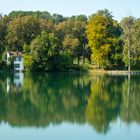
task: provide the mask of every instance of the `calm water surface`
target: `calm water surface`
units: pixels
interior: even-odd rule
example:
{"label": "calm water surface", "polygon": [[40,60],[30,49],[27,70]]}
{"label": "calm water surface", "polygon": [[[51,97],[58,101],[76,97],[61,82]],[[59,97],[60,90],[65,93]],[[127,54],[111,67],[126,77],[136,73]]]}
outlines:
{"label": "calm water surface", "polygon": [[0,74],[0,138],[6,140],[54,140],[125,140],[140,140],[140,76],[136,75],[131,77],[127,76],[111,76],[107,75],[85,74],[52,73],[50,74],[8,74],[6,75]]}

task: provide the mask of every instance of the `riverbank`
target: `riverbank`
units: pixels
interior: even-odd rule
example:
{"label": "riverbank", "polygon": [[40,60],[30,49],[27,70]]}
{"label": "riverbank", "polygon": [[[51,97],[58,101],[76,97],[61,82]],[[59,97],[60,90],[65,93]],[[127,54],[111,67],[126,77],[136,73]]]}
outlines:
{"label": "riverbank", "polygon": [[136,75],[136,74],[140,75],[140,70],[133,70],[130,72],[123,70],[87,70],[91,73],[97,73],[104,74],[117,75],[127,75],[129,74],[134,75],[132,74]]}
{"label": "riverbank", "polygon": [[[63,73],[63,72],[74,73],[84,72],[89,73],[102,74],[117,75],[127,75],[129,74],[134,75],[138,75],[136,74],[140,75],[140,70],[133,70],[130,72],[129,72],[126,70],[111,70],[97,69],[92,66],[87,65],[83,65],[77,66],[79,65],[73,65],[73,66],[66,69],[61,70],[57,70],[43,71],[26,71],[26,70],[22,72],[26,73],[30,72],[31,73],[54,73],[58,72]],[[14,73],[16,72],[12,69],[9,69],[11,68],[5,66],[5,70],[4,68],[2,69],[0,69],[0,73]]]}

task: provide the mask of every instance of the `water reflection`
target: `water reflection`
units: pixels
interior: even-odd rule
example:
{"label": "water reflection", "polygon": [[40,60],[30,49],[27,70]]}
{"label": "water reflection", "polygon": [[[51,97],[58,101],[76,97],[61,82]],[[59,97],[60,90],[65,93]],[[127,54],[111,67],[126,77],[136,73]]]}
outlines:
{"label": "water reflection", "polygon": [[[11,92],[10,91],[10,87],[12,86],[16,89],[18,90],[22,87],[23,83],[23,81],[24,73],[14,73],[13,76],[14,74],[14,78],[12,79],[9,77],[7,77],[7,93]],[[14,84],[14,86],[12,85]],[[13,81],[13,84],[12,83]]]}
{"label": "water reflection", "polygon": [[22,127],[26,126],[31,127],[46,127],[50,124],[57,125],[63,122],[67,122],[79,124],[83,124],[87,123],[93,127],[97,132],[103,133],[107,133],[110,127],[111,122],[115,122],[119,118],[123,122],[129,124],[132,122],[140,123],[140,102],[139,104],[140,96],[140,85],[140,76],[134,76],[130,77],[124,76],[111,76],[105,75],[83,74],[67,74],[63,73],[59,74],[52,73],[54,74],[25,74],[19,73],[21,74],[9,75],[2,75],[0,78],[0,122],[6,122],[13,126],[18,126]]}

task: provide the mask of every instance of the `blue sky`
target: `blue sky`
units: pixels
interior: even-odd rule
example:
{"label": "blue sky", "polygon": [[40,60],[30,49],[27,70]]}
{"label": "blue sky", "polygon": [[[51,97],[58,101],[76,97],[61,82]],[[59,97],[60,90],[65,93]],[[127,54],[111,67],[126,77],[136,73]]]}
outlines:
{"label": "blue sky", "polygon": [[97,11],[97,10],[106,9],[104,8],[108,9],[113,12],[114,18],[121,21],[122,17],[128,16],[132,15],[130,16],[140,17],[140,0],[0,0],[0,13],[7,14],[13,10],[24,10],[28,11],[31,10],[36,11],[34,10],[47,11],[51,13],[57,13],[61,14],[65,16],[69,16],[73,15],[84,14],[88,16]]}

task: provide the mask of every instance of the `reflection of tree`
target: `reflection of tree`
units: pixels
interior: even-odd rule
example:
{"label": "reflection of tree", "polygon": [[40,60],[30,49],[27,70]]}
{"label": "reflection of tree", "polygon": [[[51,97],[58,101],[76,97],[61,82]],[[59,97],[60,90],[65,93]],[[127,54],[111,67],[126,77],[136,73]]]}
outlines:
{"label": "reflection of tree", "polygon": [[66,121],[72,123],[77,123],[82,124],[87,122],[99,132],[103,133],[107,132],[109,128],[109,124],[117,118],[118,115],[123,120],[128,123],[133,121],[140,122],[140,106],[139,102],[140,98],[140,94],[139,93],[140,89],[139,85],[140,79],[139,77],[131,77],[131,82],[128,82],[127,77],[121,76],[112,76],[77,74],[64,74],[66,73],[59,74],[54,74],[35,75],[25,75],[23,85],[19,90],[15,90],[14,84],[12,76],[9,76],[11,82],[11,86],[10,91],[7,95],[6,90],[6,77],[2,76],[0,78],[0,122],[4,121],[8,123],[13,126],[24,126],[45,127],[50,124],[57,124]]}
{"label": "reflection of tree", "polygon": [[91,89],[91,93],[89,97],[88,98],[88,103],[86,111],[86,116],[88,123],[94,126],[98,132],[105,132],[108,130],[109,124],[110,122],[116,118],[120,110],[121,100],[121,82],[122,84],[121,78],[109,77],[98,77],[92,81]]}
{"label": "reflection of tree", "polygon": [[85,96],[88,95],[89,90],[88,89],[89,81],[87,77],[82,75],[75,75],[59,74],[61,75],[55,74],[48,74],[50,75],[31,76],[29,75],[24,77],[24,83],[22,89],[23,90],[18,91],[14,90],[14,84],[11,88],[10,94],[8,96],[6,93],[1,95],[0,102],[0,120],[3,121],[8,122],[12,125],[27,126],[46,126],[51,123],[59,123],[63,121],[66,121],[82,123],[85,122],[84,113],[86,102]]}
{"label": "reflection of tree", "polygon": [[120,116],[122,120],[128,123],[135,122],[140,123],[140,87],[139,85],[140,81],[140,77],[138,76],[131,76],[131,80],[129,75],[127,79],[126,77],[124,84],[123,82],[123,103],[121,108],[121,112]]}

